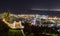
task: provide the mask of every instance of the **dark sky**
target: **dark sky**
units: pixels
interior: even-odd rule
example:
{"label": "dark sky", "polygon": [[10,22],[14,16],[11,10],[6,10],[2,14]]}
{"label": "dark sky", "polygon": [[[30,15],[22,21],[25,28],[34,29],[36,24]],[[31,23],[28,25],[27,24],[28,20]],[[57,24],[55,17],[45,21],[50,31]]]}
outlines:
{"label": "dark sky", "polygon": [[[60,0],[12,0],[8,1],[10,0],[5,1],[7,0],[4,1],[0,0],[0,12],[8,11],[9,10],[13,12],[14,9],[14,12],[20,11],[18,10],[23,9],[29,9],[33,8],[46,9],[60,9]],[[18,11],[16,11],[16,10],[17,10]]]}
{"label": "dark sky", "polygon": [[60,8],[60,0],[9,0],[11,1],[7,0],[9,1],[0,1],[0,8],[48,8],[46,9],[53,8]]}

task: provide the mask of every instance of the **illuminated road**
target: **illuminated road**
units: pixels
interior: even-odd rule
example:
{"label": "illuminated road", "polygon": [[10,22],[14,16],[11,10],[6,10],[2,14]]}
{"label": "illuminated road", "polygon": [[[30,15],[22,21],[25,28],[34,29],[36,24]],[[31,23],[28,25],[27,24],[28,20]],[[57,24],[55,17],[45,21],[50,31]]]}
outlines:
{"label": "illuminated road", "polygon": [[[10,28],[14,29],[13,26],[14,28],[14,24],[11,24],[5,21],[5,19],[3,19],[3,23],[4,21]],[[25,36],[23,29],[21,29],[21,31],[23,35],[24,36]]]}

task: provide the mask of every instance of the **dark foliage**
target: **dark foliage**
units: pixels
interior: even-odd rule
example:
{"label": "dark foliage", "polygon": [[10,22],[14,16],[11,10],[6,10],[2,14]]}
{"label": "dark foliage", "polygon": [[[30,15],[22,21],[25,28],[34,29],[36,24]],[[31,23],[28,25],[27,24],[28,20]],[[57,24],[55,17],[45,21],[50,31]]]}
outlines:
{"label": "dark foliage", "polygon": [[9,30],[10,27],[0,19],[0,36],[7,36],[7,34]]}

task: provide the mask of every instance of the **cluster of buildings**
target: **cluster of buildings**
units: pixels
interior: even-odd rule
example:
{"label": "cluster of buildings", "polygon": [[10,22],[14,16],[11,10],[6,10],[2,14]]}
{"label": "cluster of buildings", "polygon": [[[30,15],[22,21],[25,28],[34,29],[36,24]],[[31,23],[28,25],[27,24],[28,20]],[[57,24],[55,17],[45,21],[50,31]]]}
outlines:
{"label": "cluster of buildings", "polygon": [[[48,26],[54,26],[54,25],[60,26],[60,18],[56,16],[49,16],[49,15],[39,15],[39,14],[18,14],[17,16],[16,14],[11,14],[9,15],[10,19],[9,20],[10,20],[10,22],[12,22],[11,24],[21,21],[21,23],[27,22],[30,23],[31,25],[34,25],[34,26],[41,26],[42,25],[42,26],[48,25]],[[16,21],[16,22],[13,21]],[[13,20],[14,19],[14,20]],[[15,25],[15,24],[14,24]],[[17,25],[16,26],[17,26]],[[15,27],[15,26],[14,27]]]}
{"label": "cluster of buildings", "polygon": [[[60,25],[60,18],[56,16],[51,16],[45,15],[33,14],[22,14],[18,15],[12,14],[9,16],[13,16],[17,18],[18,19],[22,18],[26,20],[22,20],[22,22],[26,21],[30,21],[28,22],[31,23],[33,25],[39,25],[37,26],[45,25],[42,23],[47,22],[51,22],[47,24],[51,25],[49,24],[53,25],[51,24],[57,24],[57,26],[60,26],[59,23]],[[19,21],[20,21],[20,20],[19,19]]]}

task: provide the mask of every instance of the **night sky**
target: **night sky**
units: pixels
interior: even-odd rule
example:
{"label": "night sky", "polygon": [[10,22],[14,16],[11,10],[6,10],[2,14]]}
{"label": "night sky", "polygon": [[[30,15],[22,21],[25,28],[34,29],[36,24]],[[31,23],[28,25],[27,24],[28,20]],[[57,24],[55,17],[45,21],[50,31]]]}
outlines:
{"label": "night sky", "polygon": [[[8,10],[15,13],[20,13],[20,9],[21,11],[22,9],[23,13],[30,13],[28,12],[24,12],[27,8],[29,11],[32,7],[33,8],[46,9],[60,9],[60,0],[9,0],[11,1],[7,0],[9,1],[4,1],[0,0],[0,13],[5,12],[3,11],[8,11]],[[52,13],[51,11],[50,15]],[[50,12],[46,13],[47,14]],[[57,12],[58,13],[60,13],[60,12]],[[34,13],[36,13],[35,11]],[[24,11],[23,12],[23,10],[24,10]],[[31,11],[31,13],[32,13],[32,12]],[[39,12],[38,11],[38,13],[39,13]],[[41,12],[40,11],[40,13],[41,13]],[[44,13],[45,13],[45,12],[44,11]],[[56,14],[56,11],[55,13]],[[43,13],[42,12],[42,14],[43,14]]]}
{"label": "night sky", "polygon": [[60,8],[60,0],[12,0],[8,1],[0,1],[0,8],[48,8],[46,9],[55,8]]}

